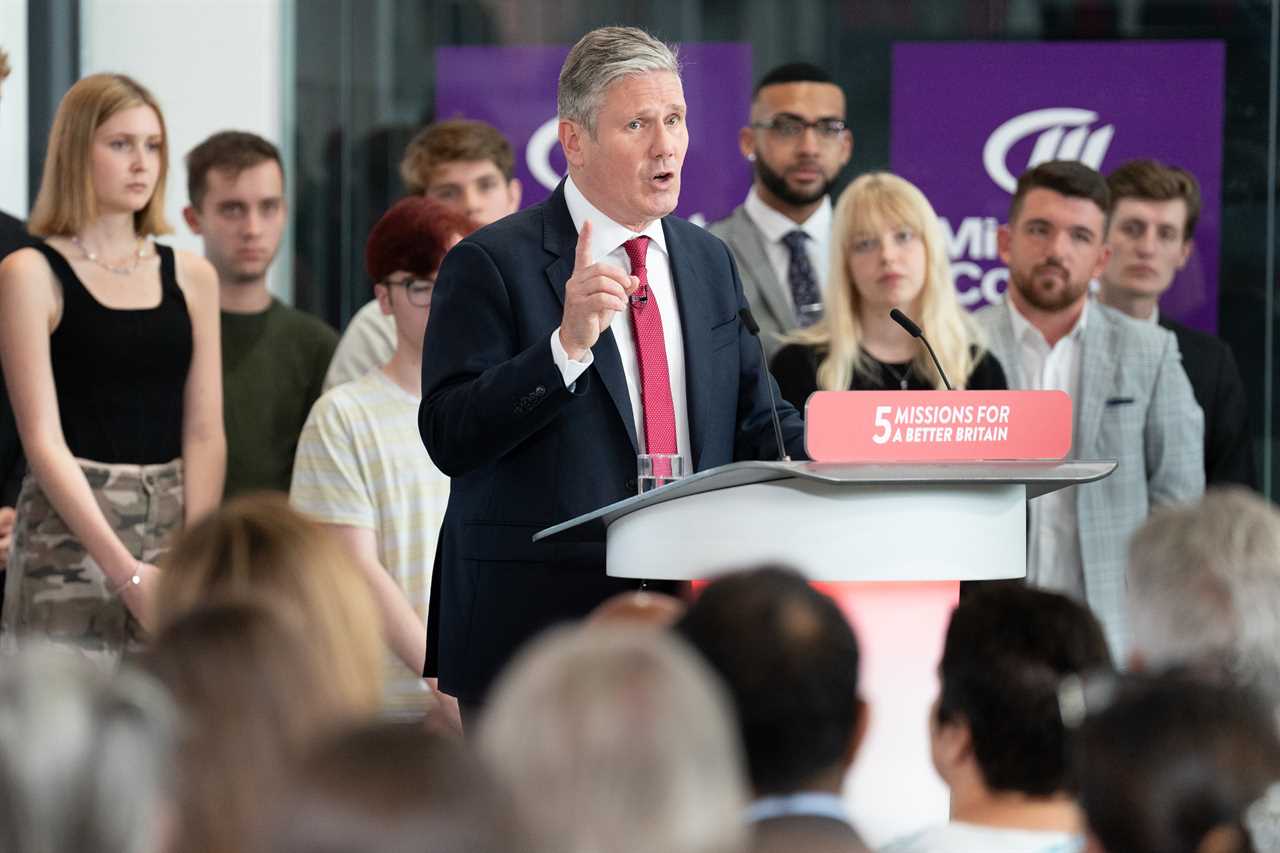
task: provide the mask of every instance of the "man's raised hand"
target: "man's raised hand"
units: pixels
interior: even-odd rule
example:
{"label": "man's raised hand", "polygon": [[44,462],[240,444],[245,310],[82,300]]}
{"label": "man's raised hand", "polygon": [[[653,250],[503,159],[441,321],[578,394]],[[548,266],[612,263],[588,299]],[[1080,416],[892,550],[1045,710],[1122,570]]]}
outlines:
{"label": "man's raised hand", "polygon": [[627,304],[627,298],[639,285],[639,278],[629,275],[616,265],[605,263],[590,263],[591,222],[584,222],[577,241],[574,269],[566,284],[564,309],[559,332],[561,343],[570,359],[581,361],[600,335],[609,325],[615,312],[623,310]]}

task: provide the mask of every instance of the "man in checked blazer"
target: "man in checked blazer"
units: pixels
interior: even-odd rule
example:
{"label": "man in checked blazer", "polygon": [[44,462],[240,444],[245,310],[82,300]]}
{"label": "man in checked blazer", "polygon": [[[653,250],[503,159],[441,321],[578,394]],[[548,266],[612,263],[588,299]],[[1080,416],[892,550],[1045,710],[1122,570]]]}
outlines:
{"label": "man in checked blazer", "polygon": [[1009,287],[1004,302],[976,313],[993,351],[1004,367],[1012,389],[1063,389],[1073,398],[1073,459],[1118,459],[1117,471],[1103,480],[1031,500],[1028,533],[1028,583],[1067,593],[1087,603],[1104,626],[1114,656],[1122,660],[1127,648],[1125,569],[1128,540],[1155,506],[1194,501],[1204,490],[1203,417],[1181,363],[1176,337],[1164,328],[1138,321],[1089,298],[1089,282],[1103,270],[1109,254],[1104,242],[1109,193],[1105,179],[1093,169],[1076,162],[1052,160],[1022,174],[1012,201],[1009,222],[999,233],[1000,255],[1009,267]]}

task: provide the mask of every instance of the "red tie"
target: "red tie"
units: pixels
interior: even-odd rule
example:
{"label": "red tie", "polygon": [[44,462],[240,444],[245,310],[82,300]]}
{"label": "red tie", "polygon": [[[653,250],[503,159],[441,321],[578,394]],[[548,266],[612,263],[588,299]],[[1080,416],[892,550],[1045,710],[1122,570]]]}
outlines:
{"label": "red tie", "polygon": [[650,454],[676,454],[677,448],[674,411],[660,310],[654,294],[649,290],[646,263],[648,237],[641,236],[627,241],[623,245],[631,264],[631,273],[639,279],[639,287],[629,300],[632,324],[641,374],[642,385],[641,392],[646,452]]}

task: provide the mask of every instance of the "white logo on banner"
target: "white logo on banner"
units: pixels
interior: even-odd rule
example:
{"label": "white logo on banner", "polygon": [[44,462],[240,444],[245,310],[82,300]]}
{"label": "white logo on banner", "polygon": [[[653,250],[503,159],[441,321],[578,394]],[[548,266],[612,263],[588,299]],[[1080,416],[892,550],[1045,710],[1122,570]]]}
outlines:
{"label": "white logo on banner", "polygon": [[1098,170],[1116,130],[1111,123],[1091,130],[1090,125],[1098,120],[1098,114],[1089,110],[1070,108],[1047,108],[1024,113],[1004,123],[991,134],[983,148],[983,164],[989,176],[999,187],[1012,194],[1016,188],[1016,178],[1008,168],[1007,157],[1014,145],[1032,135],[1039,133],[1025,168],[1030,168],[1050,160],[1076,160]]}
{"label": "white logo on banner", "polygon": [[554,116],[536,130],[530,137],[526,147],[526,163],[532,176],[548,190],[554,190],[562,178],[551,165],[551,154],[558,141],[558,117]]}

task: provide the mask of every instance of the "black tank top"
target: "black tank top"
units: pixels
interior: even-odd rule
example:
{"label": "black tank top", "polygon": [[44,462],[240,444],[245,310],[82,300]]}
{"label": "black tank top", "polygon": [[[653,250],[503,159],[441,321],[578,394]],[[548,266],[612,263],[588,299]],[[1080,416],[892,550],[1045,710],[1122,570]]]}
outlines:
{"label": "black tank top", "polygon": [[51,246],[37,243],[36,248],[44,254],[63,289],[62,319],[50,338],[52,368],[63,432],[73,456],[105,463],[154,464],[167,462],[181,456],[184,391],[193,349],[191,322],[185,298],[177,283],[173,249],[155,244],[159,256],[162,291],[160,305],[149,309],[111,309],[100,303],[84,286],[64,256]]}

